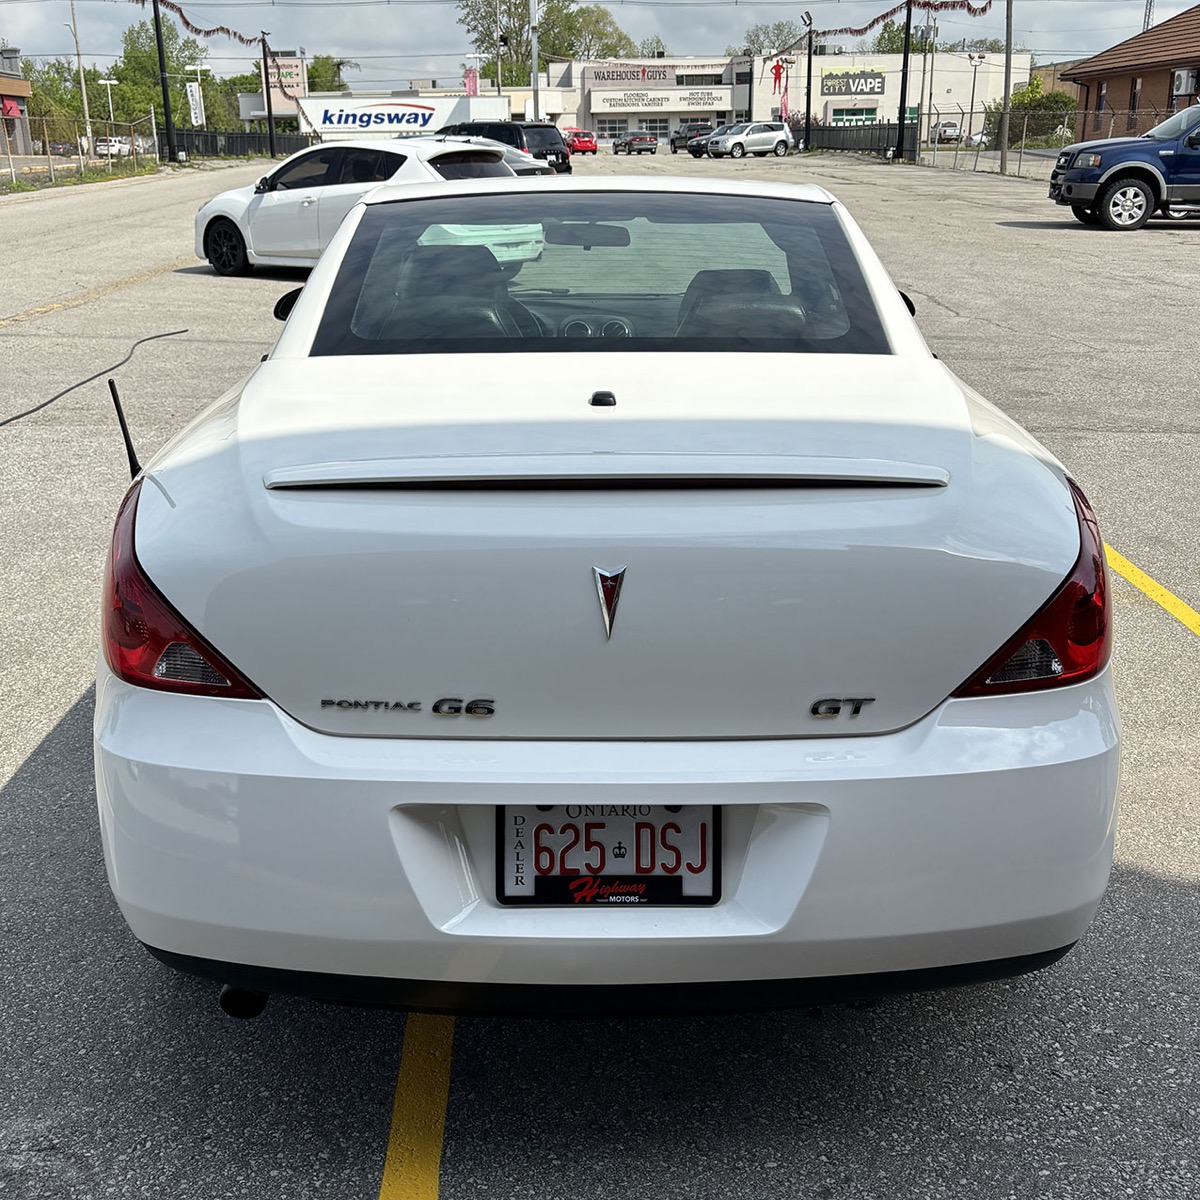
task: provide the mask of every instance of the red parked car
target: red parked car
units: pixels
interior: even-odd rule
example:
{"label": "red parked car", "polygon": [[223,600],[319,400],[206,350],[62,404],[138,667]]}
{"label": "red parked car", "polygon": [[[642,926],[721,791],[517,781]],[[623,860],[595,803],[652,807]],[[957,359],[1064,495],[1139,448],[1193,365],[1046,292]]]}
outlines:
{"label": "red parked car", "polygon": [[571,152],[583,154],[588,153],[597,154],[597,142],[594,132],[577,128],[570,127],[563,130],[563,135]]}

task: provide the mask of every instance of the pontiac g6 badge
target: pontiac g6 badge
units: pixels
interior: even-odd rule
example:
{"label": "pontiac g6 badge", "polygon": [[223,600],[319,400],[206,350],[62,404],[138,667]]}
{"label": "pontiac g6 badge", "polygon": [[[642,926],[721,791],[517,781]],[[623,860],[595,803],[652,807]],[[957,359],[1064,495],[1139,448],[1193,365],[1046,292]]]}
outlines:
{"label": "pontiac g6 badge", "polygon": [[602,613],[607,639],[611,639],[612,630],[626,567],[622,566],[611,572],[593,566],[593,572]]}

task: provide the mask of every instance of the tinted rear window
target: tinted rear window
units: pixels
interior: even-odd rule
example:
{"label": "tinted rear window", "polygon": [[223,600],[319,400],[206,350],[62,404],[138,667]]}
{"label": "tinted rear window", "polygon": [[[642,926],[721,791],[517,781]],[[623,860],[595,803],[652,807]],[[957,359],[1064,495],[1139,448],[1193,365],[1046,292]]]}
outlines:
{"label": "tinted rear window", "polygon": [[532,126],[524,126],[524,131],[528,149],[532,151],[537,151],[563,148],[563,141],[560,132],[555,128]]}
{"label": "tinted rear window", "polygon": [[500,161],[494,159],[492,155],[468,151],[462,151],[439,156],[430,163],[443,178],[450,179],[504,177],[511,177],[511,171]]}
{"label": "tinted rear window", "polygon": [[400,201],[367,207],[340,268],[311,352],[314,356],[374,353],[561,353],[581,351],[890,353],[874,302],[836,214],[828,204],[773,198],[654,192],[553,192],[533,190]]}

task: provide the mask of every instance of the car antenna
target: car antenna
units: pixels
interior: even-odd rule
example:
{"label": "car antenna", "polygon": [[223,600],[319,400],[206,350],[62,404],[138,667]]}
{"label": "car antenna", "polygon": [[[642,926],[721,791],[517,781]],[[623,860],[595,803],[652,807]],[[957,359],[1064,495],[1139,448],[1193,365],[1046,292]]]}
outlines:
{"label": "car antenna", "polygon": [[128,459],[132,479],[136,479],[141,470],[132,442],[124,412],[119,397],[115,379],[109,378],[108,385],[116,412],[122,435]]}

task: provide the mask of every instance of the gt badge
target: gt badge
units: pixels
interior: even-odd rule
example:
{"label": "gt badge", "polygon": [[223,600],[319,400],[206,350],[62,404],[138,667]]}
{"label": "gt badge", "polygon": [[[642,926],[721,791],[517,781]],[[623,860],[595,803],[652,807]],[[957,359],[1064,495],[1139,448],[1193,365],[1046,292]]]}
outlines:
{"label": "gt badge", "polygon": [[622,566],[611,572],[593,566],[593,572],[602,613],[607,639],[611,639],[612,630],[626,567]]}

